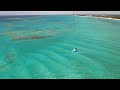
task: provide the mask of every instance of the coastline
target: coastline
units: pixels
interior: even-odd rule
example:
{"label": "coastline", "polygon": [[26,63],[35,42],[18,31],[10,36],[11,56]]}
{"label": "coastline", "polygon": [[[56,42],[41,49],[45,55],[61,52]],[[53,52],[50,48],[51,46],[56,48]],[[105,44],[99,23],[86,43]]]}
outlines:
{"label": "coastline", "polygon": [[98,18],[107,19],[116,20],[120,20],[120,19],[110,18],[105,17],[101,17],[91,16],[94,18]]}
{"label": "coastline", "polygon": [[107,19],[116,20],[120,20],[120,19],[118,19],[110,17],[104,17],[91,15],[89,16],[90,15],[82,16],[78,15],[74,15],[74,16],[85,17],[89,17],[98,18]]}
{"label": "coastline", "polygon": [[95,18],[100,18],[107,19],[116,20],[120,20],[120,16],[118,15],[91,15]]}

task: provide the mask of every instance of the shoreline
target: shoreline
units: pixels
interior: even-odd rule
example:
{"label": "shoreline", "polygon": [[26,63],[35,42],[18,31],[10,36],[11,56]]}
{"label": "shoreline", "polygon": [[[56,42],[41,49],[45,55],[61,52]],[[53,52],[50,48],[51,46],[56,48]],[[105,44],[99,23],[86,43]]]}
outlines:
{"label": "shoreline", "polygon": [[120,19],[110,18],[105,17],[101,17],[91,16],[94,18],[98,18],[107,19],[116,20],[120,20]]}
{"label": "shoreline", "polygon": [[106,17],[94,16],[90,15],[92,16],[86,16],[88,15],[85,16],[75,15],[73,16],[85,17],[89,17],[98,18],[107,19],[116,20],[120,20],[120,19],[112,18],[108,17],[110,18]]}

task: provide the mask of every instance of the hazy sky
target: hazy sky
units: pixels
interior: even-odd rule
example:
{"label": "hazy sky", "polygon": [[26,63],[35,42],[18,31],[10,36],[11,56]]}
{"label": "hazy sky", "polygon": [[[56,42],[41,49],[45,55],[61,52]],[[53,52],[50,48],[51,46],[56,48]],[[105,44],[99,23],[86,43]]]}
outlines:
{"label": "hazy sky", "polygon": [[63,14],[71,14],[72,16],[73,12],[74,11],[0,11],[0,15],[50,15]]}
{"label": "hazy sky", "polygon": [[[66,14],[67,15],[68,14],[72,15],[73,13],[73,11],[0,11],[0,15],[54,15],[58,14],[56,15],[61,14]],[[75,14],[120,14],[120,11],[74,11]]]}
{"label": "hazy sky", "polygon": [[120,11],[74,11],[75,14],[120,14]]}

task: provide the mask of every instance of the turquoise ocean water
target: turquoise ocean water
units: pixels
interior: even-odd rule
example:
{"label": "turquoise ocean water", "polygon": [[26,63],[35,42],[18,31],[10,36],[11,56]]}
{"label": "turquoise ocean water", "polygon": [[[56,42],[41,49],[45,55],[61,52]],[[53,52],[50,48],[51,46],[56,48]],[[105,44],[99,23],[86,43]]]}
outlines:
{"label": "turquoise ocean water", "polygon": [[[92,79],[96,78],[100,79],[109,78],[120,78],[120,20],[115,20],[96,18],[91,17],[71,16],[54,15],[52,16],[12,16],[0,17],[0,77],[1,79],[5,78],[10,79],[19,79],[23,78],[30,79],[75,79]],[[78,48],[79,53],[74,53],[70,51],[74,48]]]}

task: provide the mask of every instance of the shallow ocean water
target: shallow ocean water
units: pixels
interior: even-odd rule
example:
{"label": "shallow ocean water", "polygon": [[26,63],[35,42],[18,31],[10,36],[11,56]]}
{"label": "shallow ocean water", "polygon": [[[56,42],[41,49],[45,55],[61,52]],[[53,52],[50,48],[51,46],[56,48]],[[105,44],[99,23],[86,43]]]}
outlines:
{"label": "shallow ocean water", "polygon": [[[106,78],[106,79],[110,78],[114,79],[115,78],[120,78],[120,35],[120,21],[114,20],[105,19],[89,17],[71,16],[54,15],[52,16],[26,16],[0,17],[0,78],[21,79],[21,78],[34,79],[75,79],[92,79],[96,78],[101,79]],[[75,53],[71,52],[72,49],[77,47],[80,53]]]}

